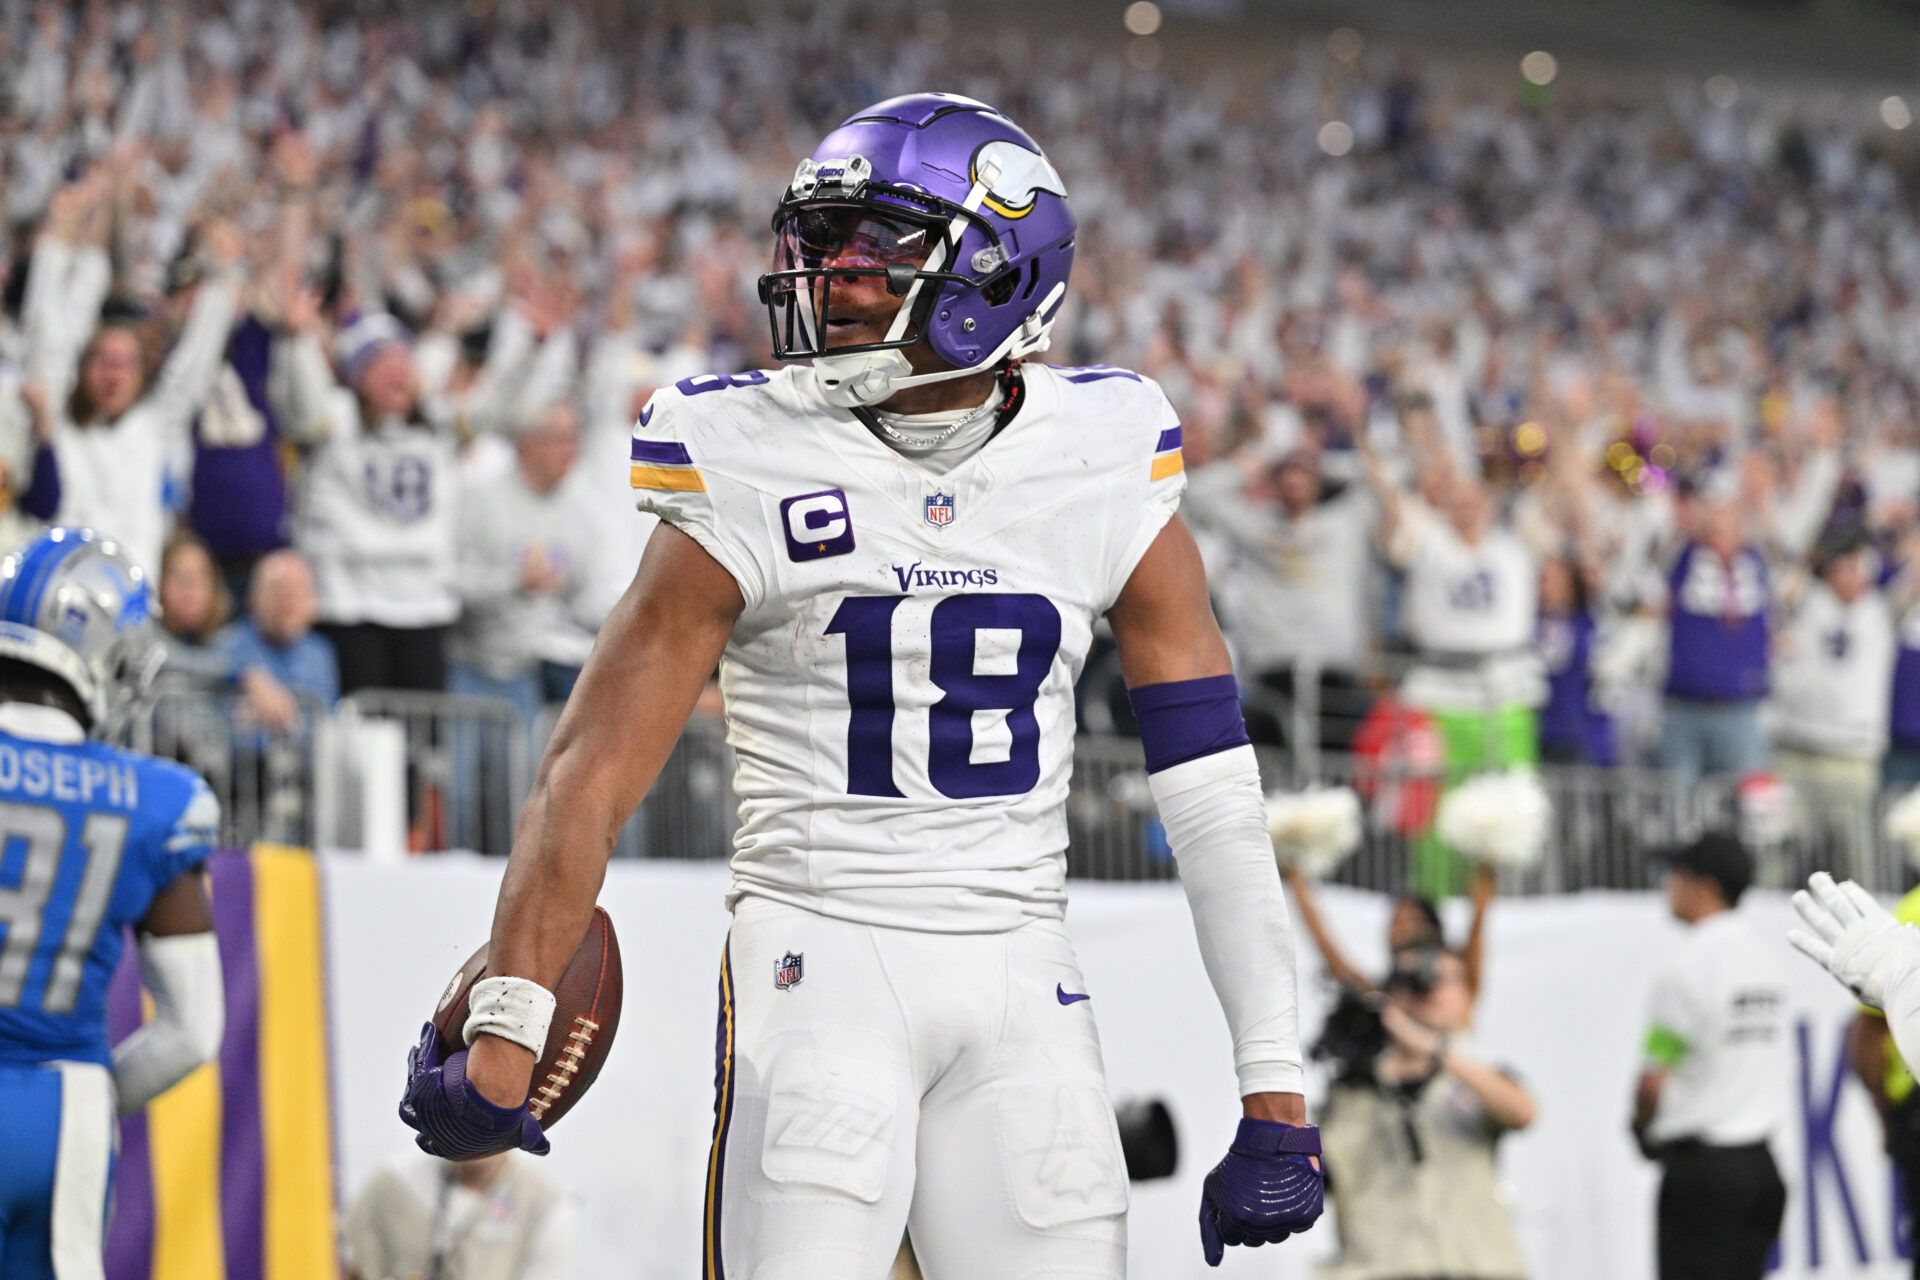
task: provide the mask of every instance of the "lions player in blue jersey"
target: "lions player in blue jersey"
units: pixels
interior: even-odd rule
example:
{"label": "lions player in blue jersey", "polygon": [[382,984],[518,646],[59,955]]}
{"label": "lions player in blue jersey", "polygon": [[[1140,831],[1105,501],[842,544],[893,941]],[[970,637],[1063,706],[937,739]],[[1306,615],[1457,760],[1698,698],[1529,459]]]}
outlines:
{"label": "lions player in blue jersey", "polygon": [[[144,574],[116,544],[87,530],[54,529],[0,564],[0,1154],[0,1280],[100,1277],[116,1113],[137,1110],[216,1054],[224,1021],[220,967],[202,874],[218,828],[218,803],[200,776],[178,765],[127,752],[97,740],[133,702],[158,659]],[[136,929],[141,976],[153,1002],[153,1018],[115,1048],[107,1035],[107,994],[129,924]]]}

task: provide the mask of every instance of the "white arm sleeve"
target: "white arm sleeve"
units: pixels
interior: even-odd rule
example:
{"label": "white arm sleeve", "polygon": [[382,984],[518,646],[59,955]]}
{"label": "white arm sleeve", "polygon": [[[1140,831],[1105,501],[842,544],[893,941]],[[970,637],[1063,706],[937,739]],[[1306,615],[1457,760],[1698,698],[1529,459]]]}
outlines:
{"label": "white arm sleeve", "polygon": [[[74,381],[79,352],[97,325],[99,308],[111,279],[101,280],[97,262],[105,255],[83,251],[50,236],[42,236],[36,243],[30,263],[22,314],[26,343],[25,359],[26,379],[42,384],[55,404],[65,399]],[[88,263],[84,271],[79,264],[83,257]]]}
{"label": "white arm sleeve", "polygon": [[215,934],[207,933],[139,937],[138,954],[142,980],[153,1001],[154,1017],[113,1049],[113,1071],[121,1114],[138,1110],[216,1055],[224,1029],[224,996],[220,961]]}
{"label": "white arm sleeve", "polygon": [[242,283],[238,271],[221,271],[201,285],[186,323],[147,397],[168,434],[184,438],[194,418],[212,391],[225,360],[227,346],[236,317]]}
{"label": "white arm sleeve", "polygon": [[1772,517],[1772,531],[1778,543],[1791,557],[1805,556],[1811,548],[1833,506],[1833,499],[1844,477],[1844,469],[1838,448],[1824,448],[1816,451],[1808,457],[1795,484],[1776,497]]}
{"label": "white arm sleeve", "polygon": [[336,420],[343,390],[335,379],[317,336],[309,332],[275,339],[271,346],[268,391],[282,431],[299,444],[315,444],[325,440],[340,427]]}
{"label": "white arm sleeve", "polygon": [[1256,759],[1252,747],[1242,745],[1150,774],[1149,782],[1189,900],[1203,962],[1224,1011],[1233,1042],[1236,1071],[1242,1096],[1262,1092],[1302,1093],[1304,1076],[1297,1027],[1296,963],[1292,931],[1273,853]]}

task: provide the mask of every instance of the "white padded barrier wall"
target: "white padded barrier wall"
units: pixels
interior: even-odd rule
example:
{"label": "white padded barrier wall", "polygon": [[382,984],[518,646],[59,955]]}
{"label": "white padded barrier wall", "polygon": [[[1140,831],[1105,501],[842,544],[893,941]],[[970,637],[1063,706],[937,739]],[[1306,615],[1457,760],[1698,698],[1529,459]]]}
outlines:
{"label": "white padded barrier wall", "polygon": [[[1651,1280],[1652,1173],[1634,1152],[1625,1127],[1653,970],[1681,936],[1655,896],[1591,894],[1496,903],[1477,1039],[1484,1056],[1510,1064],[1537,1090],[1542,1116],[1532,1131],[1509,1140],[1503,1166],[1533,1274],[1541,1280]],[[679,1280],[698,1274],[703,1175],[711,1126],[717,967],[727,922],[722,868],[697,864],[617,862],[601,899],[615,920],[625,961],[625,1007],[616,1047],[592,1095],[556,1129],[548,1169],[582,1198],[585,1274]],[[1331,1221],[1281,1248],[1229,1252],[1227,1266],[1212,1272],[1201,1263],[1195,1219],[1201,1177],[1223,1151],[1238,1111],[1226,1032],[1202,970],[1178,886],[1074,884],[1069,922],[1092,993],[1115,1097],[1162,1096],[1179,1124],[1181,1167],[1175,1179],[1134,1188],[1130,1274],[1140,1280],[1307,1277],[1335,1242]],[[487,935],[502,862],[453,855],[382,866],[346,854],[327,859],[327,905],[341,1187],[350,1196],[378,1161],[406,1147],[410,1136],[395,1116],[406,1054],[451,972]],[[1794,1113],[1775,1147],[1791,1191],[1780,1276],[1893,1279],[1906,1273],[1894,1259],[1891,1182],[1867,1098],[1849,1081],[1829,1110],[1851,1005],[1843,992],[1781,942],[1782,962],[1793,981]],[[1324,900],[1331,925],[1370,969],[1382,965],[1386,900],[1328,889]],[[1779,937],[1790,913],[1781,897],[1756,895],[1742,910],[1757,927]],[[1303,954],[1312,1024],[1321,1016],[1317,961]],[[1810,1166],[1819,1194],[1805,1196]]]}

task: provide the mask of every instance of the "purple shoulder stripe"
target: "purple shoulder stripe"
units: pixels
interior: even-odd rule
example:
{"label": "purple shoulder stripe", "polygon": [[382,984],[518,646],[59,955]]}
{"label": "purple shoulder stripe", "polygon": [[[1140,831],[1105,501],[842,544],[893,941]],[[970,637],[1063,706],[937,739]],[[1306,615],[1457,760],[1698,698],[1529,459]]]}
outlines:
{"label": "purple shoulder stripe", "polygon": [[1141,381],[1140,375],[1129,370],[1111,366],[1088,366],[1086,367],[1062,367],[1058,369],[1066,382],[1078,384],[1093,382],[1113,378]]}
{"label": "purple shoulder stripe", "polygon": [[1183,432],[1181,425],[1176,425],[1160,433],[1155,449],[1155,453],[1161,453],[1182,447]]}
{"label": "purple shoulder stripe", "polygon": [[632,462],[659,465],[692,465],[692,459],[684,445],[670,441],[655,441],[636,439],[632,441],[631,456]]}

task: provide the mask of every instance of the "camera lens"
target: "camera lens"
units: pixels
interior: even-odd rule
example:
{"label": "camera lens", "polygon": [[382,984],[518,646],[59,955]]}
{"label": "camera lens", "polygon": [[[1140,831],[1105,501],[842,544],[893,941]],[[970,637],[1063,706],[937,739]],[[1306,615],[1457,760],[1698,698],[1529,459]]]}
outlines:
{"label": "camera lens", "polygon": [[1164,1102],[1158,1099],[1137,1099],[1118,1104],[1116,1112],[1124,1159],[1130,1180],[1141,1181],[1169,1177],[1176,1171],[1178,1159],[1178,1140],[1172,1116]]}

